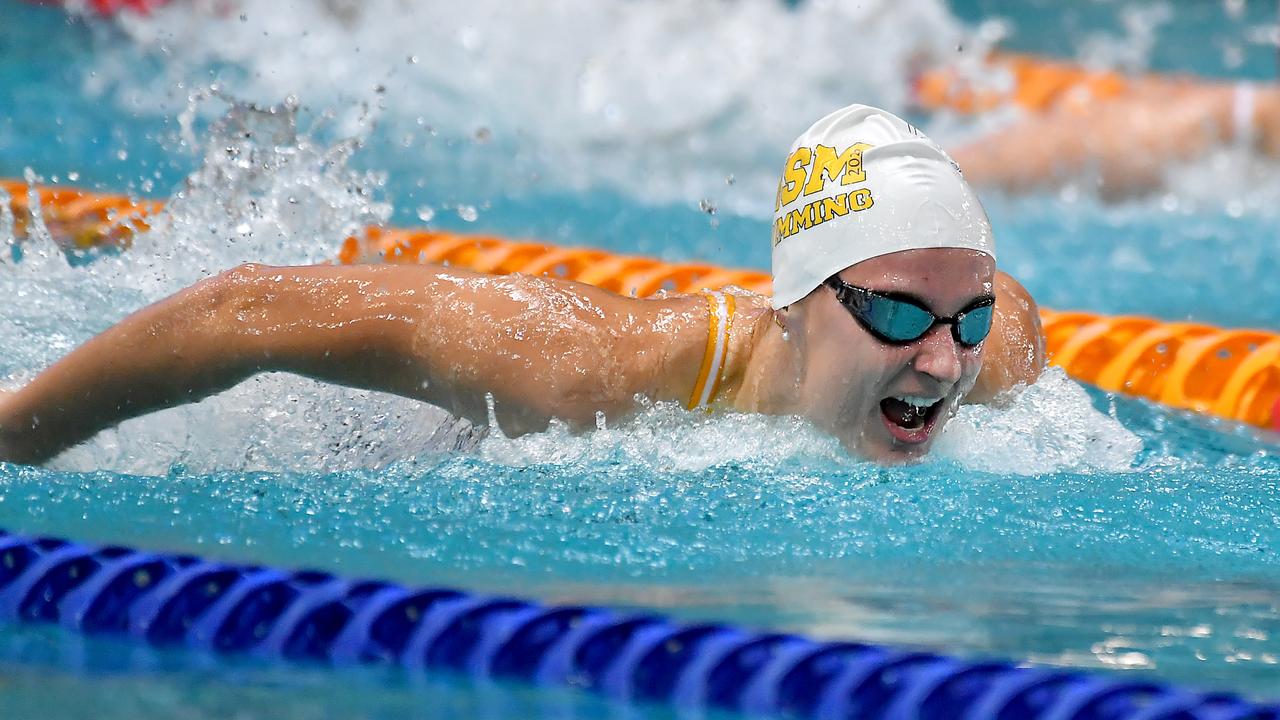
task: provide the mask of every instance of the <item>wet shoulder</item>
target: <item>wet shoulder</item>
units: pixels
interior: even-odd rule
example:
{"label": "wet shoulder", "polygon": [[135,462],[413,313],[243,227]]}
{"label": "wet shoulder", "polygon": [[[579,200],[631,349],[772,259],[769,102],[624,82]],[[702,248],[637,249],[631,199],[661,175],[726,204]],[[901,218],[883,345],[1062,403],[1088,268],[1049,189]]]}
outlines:
{"label": "wet shoulder", "polygon": [[[618,331],[629,338],[621,343],[631,362],[644,367],[655,383],[651,396],[685,402],[697,382],[709,345],[714,345],[716,338],[711,333],[721,325],[713,320],[717,304],[702,292],[626,301]],[[728,288],[723,291],[726,298],[732,298],[733,311],[727,319],[727,341],[724,345],[722,367],[725,380],[740,373],[749,354],[754,327],[763,314],[771,311],[768,297],[737,288]]]}
{"label": "wet shoulder", "polygon": [[725,361],[725,369],[727,385],[736,387],[736,382],[744,372],[761,322],[767,322],[773,314],[770,297],[732,286],[724,291],[734,297],[735,310],[729,333],[728,351]]}

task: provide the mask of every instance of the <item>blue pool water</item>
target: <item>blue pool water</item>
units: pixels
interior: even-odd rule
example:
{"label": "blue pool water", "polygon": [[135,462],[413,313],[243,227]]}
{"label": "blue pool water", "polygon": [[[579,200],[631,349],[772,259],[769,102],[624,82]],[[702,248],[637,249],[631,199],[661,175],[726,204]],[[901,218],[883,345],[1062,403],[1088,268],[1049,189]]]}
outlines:
{"label": "blue pool water", "polygon": [[[920,467],[885,469],[854,462],[819,432],[786,418],[694,417],[657,406],[628,424],[577,437],[558,429],[512,441],[448,422],[439,412],[404,401],[275,376],[260,378],[213,400],[126,424],[40,469],[0,464],[0,527],[206,555],[577,602],[653,607],[678,616],[1073,666],[1111,668],[1268,697],[1280,696],[1280,461],[1274,436],[1079,387],[1055,372],[1003,409],[968,408],[947,432],[937,457]],[[1065,35],[1013,4],[906,2],[872,12],[831,4],[570,2],[533,14],[494,1],[407,9],[399,3],[294,3],[310,20],[265,0],[245,0],[233,11],[175,9],[121,24],[67,22],[63,13],[0,0],[0,99],[15,110],[0,118],[0,173],[173,198],[168,218],[128,252],[70,265],[46,243],[31,243],[20,262],[0,266],[0,291],[14,299],[4,313],[2,373],[13,385],[136,307],[239,261],[307,262],[325,259],[350,228],[378,221],[505,234],[736,266],[766,267],[770,186],[785,144],[814,116],[853,99],[902,107],[904,70],[920,52],[945,57],[1001,15],[1009,45],[1095,59],[1109,47],[1141,47],[1143,24],[1116,30],[1139,7],[1107,2],[1064,11]],[[1022,199],[983,193],[1001,242],[1001,261],[1045,306],[1275,328],[1280,319],[1275,233],[1280,182],[1271,166],[1222,153],[1179,169],[1163,192],[1113,205],[1098,200],[1085,177],[1061,191]],[[139,650],[41,628],[0,628],[0,715],[88,717],[195,717],[605,716],[627,712],[580,695],[398,676],[378,669],[345,674]],[[1127,64],[1216,75],[1270,77],[1263,37],[1274,16],[1252,6],[1151,18],[1149,46]],[[774,45],[786,29],[857,26],[882,62],[856,78],[832,61],[826,36],[786,55]],[[224,97],[273,105],[295,95],[301,134],[267,142],[281,118],[251,118],[252,138],[225,120],[230,100],[204,96],[216,81]],[[925,125],[944,140],[972,135],[974,127],[944,116]],[[1209,42],[1183,42],[1190,21]]]}

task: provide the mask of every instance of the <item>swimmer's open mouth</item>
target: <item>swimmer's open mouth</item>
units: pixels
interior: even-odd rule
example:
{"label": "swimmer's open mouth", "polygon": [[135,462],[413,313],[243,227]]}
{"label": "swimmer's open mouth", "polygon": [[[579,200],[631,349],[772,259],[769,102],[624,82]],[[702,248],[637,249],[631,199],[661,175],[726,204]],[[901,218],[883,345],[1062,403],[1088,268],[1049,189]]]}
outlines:
{"label": "swimmer's open mouth", "polygon": [[890,433],[899,441],[912,444],[922,443],[928,439],[945,400],[944,398],[907,396],[895,396],[883,399],[880,404],[883,420]]}

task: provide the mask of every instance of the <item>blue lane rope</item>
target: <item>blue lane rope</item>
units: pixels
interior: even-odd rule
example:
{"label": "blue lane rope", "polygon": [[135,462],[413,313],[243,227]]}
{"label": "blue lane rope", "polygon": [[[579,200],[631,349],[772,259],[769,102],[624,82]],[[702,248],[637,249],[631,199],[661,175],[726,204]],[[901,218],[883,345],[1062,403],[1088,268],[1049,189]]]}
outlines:
{"label": "blue lane rope", "polygon": [[207,561],[194,556],[153,554],[122,547],[84,545],[60,539],[14,535],[0,529],[0,622],[53,622],[75,632],[121,634],[141,642],[271,658],[322,661],[338,666],[355,663],[393,663],[415,670],[443,669],[477,677],[511,678],[537,684],[582,686],[617,699],[664,702],[684,708],[717,707],[756,715],[778,713],[803,717],[917,720],[1280,720],[1280,705],[1259,705],[1232,694],[1195,692],[1147,680],[961,659],[857,643],[821,642],[794,635],[761,633],[719,624],[682,624],[659,616],[620,613],[593,607],[543,605],[523,600],[437,588],[415,589],[377,581],[350,581],[319,572],[296,572]]}

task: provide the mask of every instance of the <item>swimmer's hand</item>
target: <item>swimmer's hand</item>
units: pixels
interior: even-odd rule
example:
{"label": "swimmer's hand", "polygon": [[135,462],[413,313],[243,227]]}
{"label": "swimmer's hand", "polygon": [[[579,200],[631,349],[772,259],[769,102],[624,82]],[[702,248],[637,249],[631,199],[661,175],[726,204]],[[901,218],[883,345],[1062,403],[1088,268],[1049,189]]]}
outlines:
{"label": "swimmer's hand", "polygon": [[965,398],[965,403],[989,403],[1003,392],[1015,387],[1033,384],[1045,368],[1045,344],[1037,305],[1028,292],[1015,280],[1003,272],[998,272],[996,280],[996,304],[992,330],[983,347],[983,365],[974,387]]}

